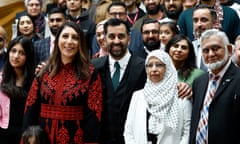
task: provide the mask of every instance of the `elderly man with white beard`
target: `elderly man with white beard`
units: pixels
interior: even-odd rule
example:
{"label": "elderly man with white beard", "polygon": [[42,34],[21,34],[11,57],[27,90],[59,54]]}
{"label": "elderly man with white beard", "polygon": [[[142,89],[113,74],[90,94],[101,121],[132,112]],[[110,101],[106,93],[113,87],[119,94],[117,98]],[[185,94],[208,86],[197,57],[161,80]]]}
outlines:
{"label": "elderly man with white beard", "polygon": [[240,70],[234,64],[231,60],[232,51],[232,47],[225,33],[221,31],[214,29],[209,29],[202,33],[200,40],[200,46],[202,49],[202,53],[203,61],[209,71],[196,79],[193,84],[192,91],[193,89],[193,106],[191,122],[190,135],[190,144],[223,144],[230,143],[235,144],[240,143],[239,135],[240,122],[239,124],[240,116],[240,87],[239,83],[240,79]]}

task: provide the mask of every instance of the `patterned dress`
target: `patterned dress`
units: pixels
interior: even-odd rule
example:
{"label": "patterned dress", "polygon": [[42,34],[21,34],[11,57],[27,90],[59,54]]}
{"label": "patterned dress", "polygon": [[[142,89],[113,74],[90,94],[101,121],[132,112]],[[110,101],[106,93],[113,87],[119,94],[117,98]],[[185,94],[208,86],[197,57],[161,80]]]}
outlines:
{"label": "patterned dress", "polygon": [[99,122],[101,117],[102,107],[102,91],[100,78],[99,74],[95,72],[93,67],[90,67],[89,69],[91,77],[85,80],[76,79],[74,72],[74,68],[72,64],[68,64],[66,65],[62,65],[59,72],[53,77],[49,77],[49,72],[46,72],[41,79],[36,77],[34,80],[28,96],[25,109],[24,122],[23,121],[24,129],[31,125],[39,125],[48,133],[51,143],[52,144],[75,144],[96,143],[98,142],[99,128]]}

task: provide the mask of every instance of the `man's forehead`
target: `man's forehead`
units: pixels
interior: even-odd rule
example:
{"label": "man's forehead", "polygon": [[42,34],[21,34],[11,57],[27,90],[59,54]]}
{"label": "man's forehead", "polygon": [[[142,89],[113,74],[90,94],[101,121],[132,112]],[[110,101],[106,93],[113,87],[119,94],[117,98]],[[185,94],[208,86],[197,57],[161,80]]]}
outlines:
{"label": "man's forehead", "polygon": [[112,6],[109,10],[109,12],[125,12],[125,8],[122,6]]}

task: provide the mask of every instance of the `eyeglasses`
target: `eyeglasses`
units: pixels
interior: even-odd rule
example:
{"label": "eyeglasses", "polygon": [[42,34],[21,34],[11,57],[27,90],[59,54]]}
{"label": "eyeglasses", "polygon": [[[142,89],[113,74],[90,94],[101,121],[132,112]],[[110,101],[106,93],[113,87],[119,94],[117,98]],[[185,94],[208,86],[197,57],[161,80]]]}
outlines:
{"label": "eyeglasses", "polygon": [[152,68],[154,65],[156,68],[160,68],[165,67],[165,64],[159,63],[148,63],[150,64],[146,64],[146,68]]}
{"label": "eyeglasses", "polygon": [[40,4],[38,3],[29,3],[28,6],[31,7],[35,6],[36,7],[40,7]]}
{"label": "eyeglasses", "polygon": [[110,16],[116,17],[118,15],[121,17],[126,15],[126,12],[113,12],[108,14],[112,15]]}
{"label": "eyeglasses", "polygon": [[57,22],[61,22],[62,20],[62,18],[57,18],[53,19],[55,18],[50,18],[49,21],[52,22],[56,21]]}
{"label": "eyeglasses", "polygon": [[149,35],[151,33],[154,35],[158,35],[159,34],[159,30],[145,30],[147,31],[143,31],[142,34],[147,35]]}

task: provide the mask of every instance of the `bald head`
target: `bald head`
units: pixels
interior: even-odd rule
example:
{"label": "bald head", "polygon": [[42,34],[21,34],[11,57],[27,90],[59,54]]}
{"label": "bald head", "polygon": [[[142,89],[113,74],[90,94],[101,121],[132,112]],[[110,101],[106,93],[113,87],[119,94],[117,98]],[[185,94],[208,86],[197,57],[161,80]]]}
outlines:
{"label": "bald head", "polygon": [[5,46],[6,41],[7,37],[6,31],[1,25],[0,27],[0,49],[4,48]]}

